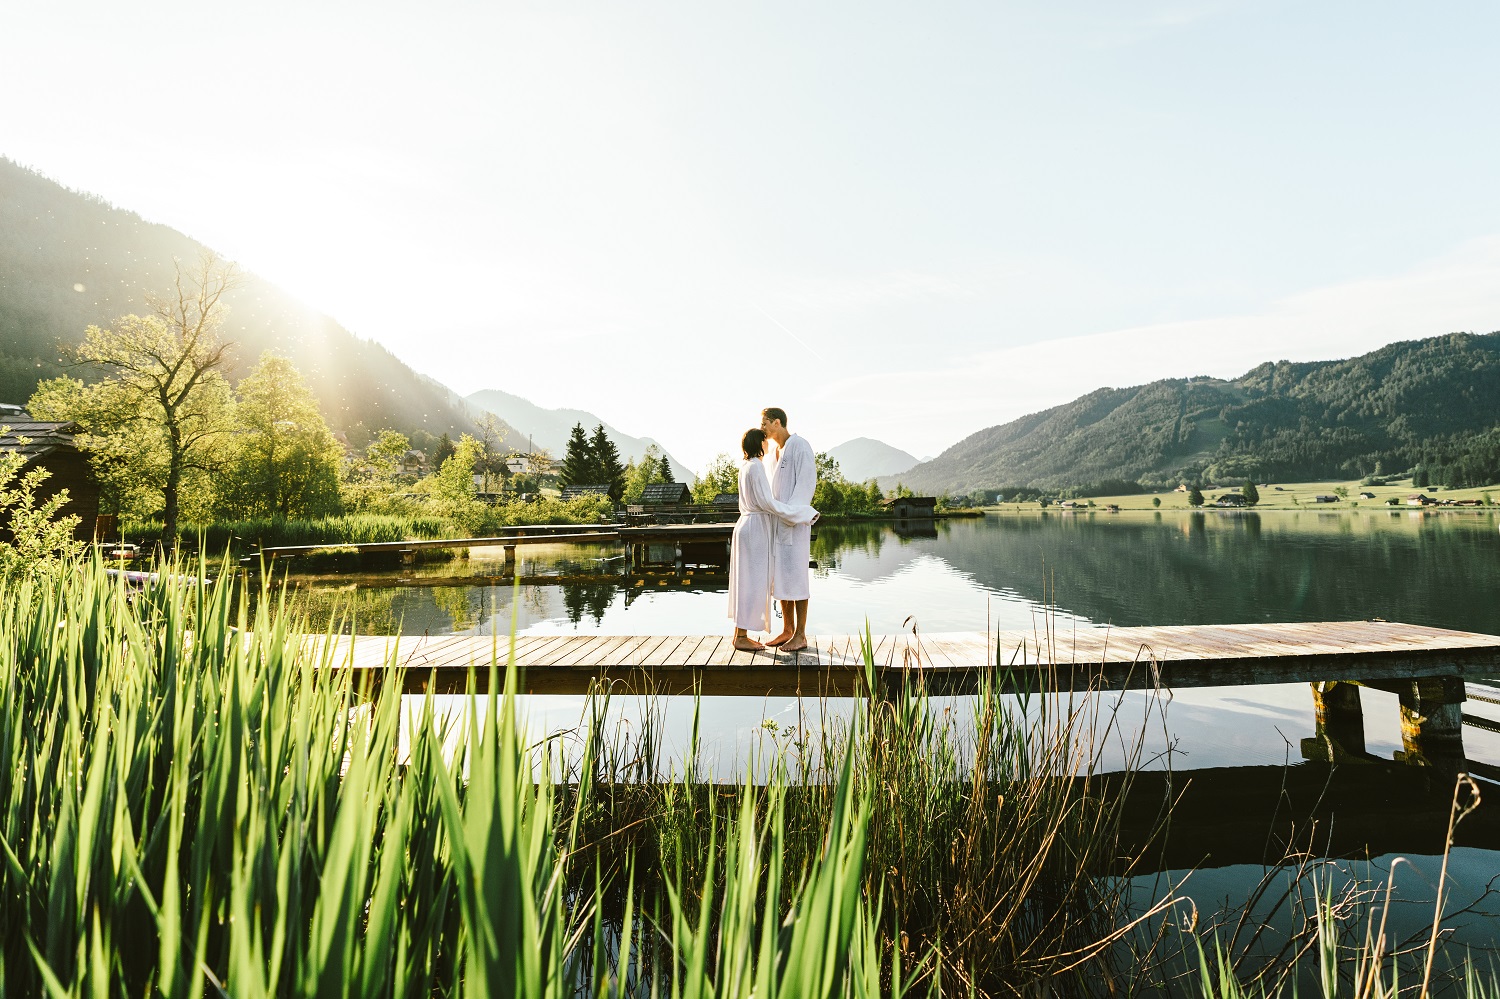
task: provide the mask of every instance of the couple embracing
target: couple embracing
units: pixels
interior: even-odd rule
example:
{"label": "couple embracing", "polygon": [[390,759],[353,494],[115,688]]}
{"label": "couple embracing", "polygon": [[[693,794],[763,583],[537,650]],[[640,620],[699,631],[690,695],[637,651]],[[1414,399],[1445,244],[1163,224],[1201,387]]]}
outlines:
{"label": "couple embracing", "polygon": [[[817,482],[815,454],[806,439],[788,432],[786,411],[774,407],[763,410],[760,427],[746,431],[742,439],[743,460],[739,475],[739,518],[733,530],[729,578],[729,615],[735,623],[734,648],[749,651],[772,647],[792,652],[806,648],[811,528],[819,513],[810,505]],[[778,635],[763,642],[750,637],[750,631],[769,632],[773,599],[781,601],[783,627]],[[768,482],[763,461],[769,444],[774,446],[775,472]]]}

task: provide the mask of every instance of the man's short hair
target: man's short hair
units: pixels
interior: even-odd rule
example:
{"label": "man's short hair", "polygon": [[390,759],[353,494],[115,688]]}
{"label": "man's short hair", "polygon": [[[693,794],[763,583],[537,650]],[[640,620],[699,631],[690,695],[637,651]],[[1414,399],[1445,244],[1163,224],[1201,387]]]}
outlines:
{"label": "man's short hair", "polygon": [[778,420],[785,429],[787,426],[787,417],[785,411],[778,407],[770,407],[763,409],[762,414],[763,419],[768,420]]}

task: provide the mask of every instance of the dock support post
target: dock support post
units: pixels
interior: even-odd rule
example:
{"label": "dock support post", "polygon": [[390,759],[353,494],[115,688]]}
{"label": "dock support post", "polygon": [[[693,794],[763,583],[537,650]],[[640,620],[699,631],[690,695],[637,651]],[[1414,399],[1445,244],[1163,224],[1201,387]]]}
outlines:
{"label": "dock support post", "polygon": [[504,558],[504,565],[513,570],[515,565],[516,557],[516,545],[512,544],[503,546]]}
{"label": "dock support post", "polygon": [[1432,767],[1445,773],[1458,774],[1466,765],[1462,736],[1462,705],[1466,698],[1463,679],[1449,676],[1419,678],[1391,683],[1368,683],[1396,693],[1399,699],[1404,752],[1399,756],[1404,762]]}
{"label": "dock support post", "polygon": [[1332,681],[1311,684],[1316,716],[1316,733],[1314,738],[1302,740],[1302,754],[1304,758],[1341,762],[1366,755],[1364,722],[1358,685],[1351,682]]}

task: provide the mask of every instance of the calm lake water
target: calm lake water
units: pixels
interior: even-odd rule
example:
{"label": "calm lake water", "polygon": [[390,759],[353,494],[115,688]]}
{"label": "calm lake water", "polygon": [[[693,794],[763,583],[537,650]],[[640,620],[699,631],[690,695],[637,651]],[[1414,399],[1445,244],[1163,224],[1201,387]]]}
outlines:
{"label": "calm lake water", "polygon": [[[813,548],[811,630],[816,633],[897,632],[916,626],[925,632],[1044,629],[1049,618],[1065,646],[1069,631],[1111,626],[1383,619],[1500,634],[1500,519],[1492,512],[1369,511],[1007,514],[940,522],[926,532],[899,533],[888,525],[819,526]],[[1192,777],[1205,798],[1196,817],[1185,815],[1159,876],[1138,879],[1142,900],[1158,896],[1183,867],[1200,867],[1184,885],[1204,909],[1245,897],[1279,853],[1268,829],[1293,783],[1332,802],[1322,816],[1331,825],[1372,827],[1383,847],[1371,858],[1336,868],[1337,878],[1383,878],[1398,853],[1415,858],[1397,877],[1397,897],[1408,899],[1409,914],[1394,913],[1398,925],[1415,932],[1428,922],[1451,780],[1395,763],[1403,748],[1396,695],[1364,687],[1365,751],[1379,763],[1334,768],[1304,758],[1303,741],[1315,734],[1314,704],[1308,684],[1288,684],[1117,695],[1121,726],[1142,744],[1147,769]],[[683,634],[727,632],[725,576],[709,571],[671,579],[625,574],[618,547],[539,545],[517,549],[522,576],[568,576],[566,585],[503,584],[499,549],[476,549],[471,559],[386,572],[293,577],[304,606],[320,614],[353,610],[359,632],[369,634],[524,633]],[[787,731],[821,724],[820,712],[847,713],[847,704],[808,704],[789,699],[704,698],[700,766],[720,776],[742,774],[746,761],[788,740]],[[1500,901],[1485,891],[1500,867],[1500,835],[1456,849],[1448,872],[1455,892],[1448,908],[1477,905],[1458,927],[1456,940],[1475,948],[1500,945]],[[1469,760],[1500,768],[1500,685],[1470,684],[1463,738]],[[629,730],[648,709],[677,750],[688,745],[693,705],[676,697],[649,707],[626,698],[611,709],[616,723]],[[528,724],[537,736],[579,725],[582,697],[532,697],[525,706]],[[1284,909],[1256,916],[1275,924],[1291,918]],[[1484,794],[1500,801],[1500,784],[1484,781]],[[1120,763],[1105,752],[1106,769]]]}

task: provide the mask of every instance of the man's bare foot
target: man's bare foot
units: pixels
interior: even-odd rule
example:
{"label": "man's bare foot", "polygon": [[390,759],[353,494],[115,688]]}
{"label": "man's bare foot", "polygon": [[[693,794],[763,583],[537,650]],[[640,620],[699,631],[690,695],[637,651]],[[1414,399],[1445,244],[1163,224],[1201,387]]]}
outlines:
{"label": "man's bare foot", "polygon": [[782,652],[795,652],[807,649],[808,644],[804,636],[794,636],[779,647]]}
{"label": "man's bare foot", "polygon": [[753,651],[762,650],[766,647],[761,643],[748,637],[736,637],[733,641],[733,647],[738,650],[745,651]]}
{"label": "man's bare foot", "polygon": [[772,639],[769,640],[764,644],[768,647],[779,647],[784,645],[794,637],[793,632],[785,632]]}

